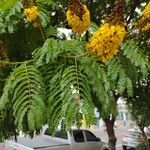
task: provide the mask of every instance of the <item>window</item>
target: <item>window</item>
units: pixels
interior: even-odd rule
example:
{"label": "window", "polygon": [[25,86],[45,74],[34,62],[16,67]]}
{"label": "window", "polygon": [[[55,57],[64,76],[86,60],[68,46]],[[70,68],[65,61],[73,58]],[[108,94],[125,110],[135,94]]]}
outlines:
{"label": "window", "polygon": [[94,134],[89,131],[85,130],[85,133],[87,141],[98,141],[98,139]]}
{"label": "window", "polygon": [[59,138],[68,139],[67,132],[62,132],[61,130],[55,131],[57,132],[53,135],[50,133],[49,128],[47,128],[44,134],[46,135],[53,136]]}
{"label": "window", "polygon": [[73,133],[74,138],[75,142],[80,142],[78,143],[83,142],[84,142],[84,138],[82,130],[74,130]]}

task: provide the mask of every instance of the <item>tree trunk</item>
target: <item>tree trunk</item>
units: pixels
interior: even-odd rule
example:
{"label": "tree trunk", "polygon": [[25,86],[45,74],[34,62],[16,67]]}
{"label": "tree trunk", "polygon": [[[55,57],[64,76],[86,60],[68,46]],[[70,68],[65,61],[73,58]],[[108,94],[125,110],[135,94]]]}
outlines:
{"label": "tree trunk", "polygon": [[109,150],[116,150],[116,143],[117,139],[115,135],[114,128],[115,117],[111,117],[113,118],[108,118],[104,119],[104,121],[106,125],[107,132],[109,140],[108,139]]}

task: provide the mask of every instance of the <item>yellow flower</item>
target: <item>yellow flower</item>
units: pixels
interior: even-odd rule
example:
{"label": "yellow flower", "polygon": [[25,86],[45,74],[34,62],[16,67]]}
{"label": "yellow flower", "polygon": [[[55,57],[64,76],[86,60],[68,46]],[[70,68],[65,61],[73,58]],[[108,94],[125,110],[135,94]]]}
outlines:
{"label": "yellow flower", "polygon": [[24,9],[24,13],[28,21],[31,22],[35,21],[38,17],[38,10],[37,6],[32,6],[32,7]]}
{"label": "yellow flower", "polygon": [[143,12],[143,17],[150,17],[150,1],[147,6],[145,8]]}
{"label": "yellow flower", "polygon": [[148,31],[150,28],[150,23],[147,23],[142,29],[143,32]]}
{"label": "yellow flower", "polygon": [[126,32],[124,26],[118,25],[112,25],[108,23],[104,23],[93,35],[93,37],[92,37],[87,45],[87,47],[89,54],[95,54],[99,56],[102,61],[104,63],[109,60],[116,54],[117,54],[118,50],[118,49],[124,38],[126,34]]}
{"label": "yellow flower", "polygon": [[87,30],[88,27],[90,23],[90,14],[86,6],[84,5],[82,5],[83,9],[83,11],[82,18],[79,17],[74,11],[69,8],[67,12],[66,13],[68,23],[72,28],[73,32],[80,34]]}
{"label": "yellow flower", "polygon": [[149,2],[143,11],[142,15],[138,22],[137,21],[136,26],[140,31],[144,32],[150,30],[150,2]]}

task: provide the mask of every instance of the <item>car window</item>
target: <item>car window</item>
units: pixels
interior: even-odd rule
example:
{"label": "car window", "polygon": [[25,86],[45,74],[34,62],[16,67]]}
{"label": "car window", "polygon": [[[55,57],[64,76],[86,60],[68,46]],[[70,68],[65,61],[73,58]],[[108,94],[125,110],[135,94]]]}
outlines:
{"label": "car window", "polygon": [[97,137],[92,133],[89,131],[85,130],[85,133],[87,141],[97,141]]}
{"label": "car window", "polygon": [[78,143],[83,142],[84,142],[84,136],[82,130],[74,130],[73,133],[74,138],[75,142],[80,142]]}
{"label": "car window", "polygon": [[46,135],[52,136],[65,139],[68,139],[67,132],[63,132],[60,130],[56,131],[56,132],[53,136],[51,132],[50,134],[49,128],[47,128],[44,133]]}
{"label": "car window", "polygon": [[128,131],[127,134],[127,136],[129,136],[133,138],[136,138],[140,136],[142,134],[140,132],[132,131]]}

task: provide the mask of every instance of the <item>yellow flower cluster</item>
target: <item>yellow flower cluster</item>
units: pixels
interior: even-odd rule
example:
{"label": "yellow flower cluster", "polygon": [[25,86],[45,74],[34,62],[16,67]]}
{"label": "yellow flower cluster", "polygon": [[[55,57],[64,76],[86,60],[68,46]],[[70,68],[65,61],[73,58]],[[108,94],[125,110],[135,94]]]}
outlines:
{"label": "yellow flower cluster", "polygon": [[145,8],[143,12],[143,17],[148,18],[146,17],[150,18],[150,1],[147,6]]}
{"label": "yellow flower cluster", "polygon": [[35,21],[38,17],[38,10],[37,6],[33,6],[29,8],[25,8],[24,11],[24,13],[28,21],[31,22]]}
{"label": "yellow flower cluster", "polygon": [[118,25],[112,25],[108,23],[104,23],[93,35],[93,37],[92,37],[87,45],[88,53],[90,54],[94,54],[98,55],[99,58],[100,56],[101,61],[105,63],[107,61],[111,59],[118,51],[118,49],[126,34],[126,32],[124,26]]}
{"label": "yellow flower cluster", "polygon": [[143,27],[142,31],[146,31],[150,29],[150,1],[147,6],[145,8],[143,12],[143,20],[146,19],[147,21],[145,22],[147,22],[145,26]]}
{"label": "yellow flower cluster", "polygon": [[147,23],[142,29],[143,32],[148,31],[150,28],[150,23]]}
{"label": "yellow flower cluster", "polygon": [[83,6],[84,10],[84,14],[82,15],[82,19],[78,16],[71,10],[69,8],[66,14],[67,17],[68,23],[72,28],[73,32],[80,34],[87,30],[88,27],[90,23],[90,14],[86,6],[84,4]]}
{"label": "yellow flower cluster", "polygon": [[150,28],[150,1],[147,6],[145,8],[142,15],[141,19],[138,21],[137,26],[142,32],[148,31]]}

